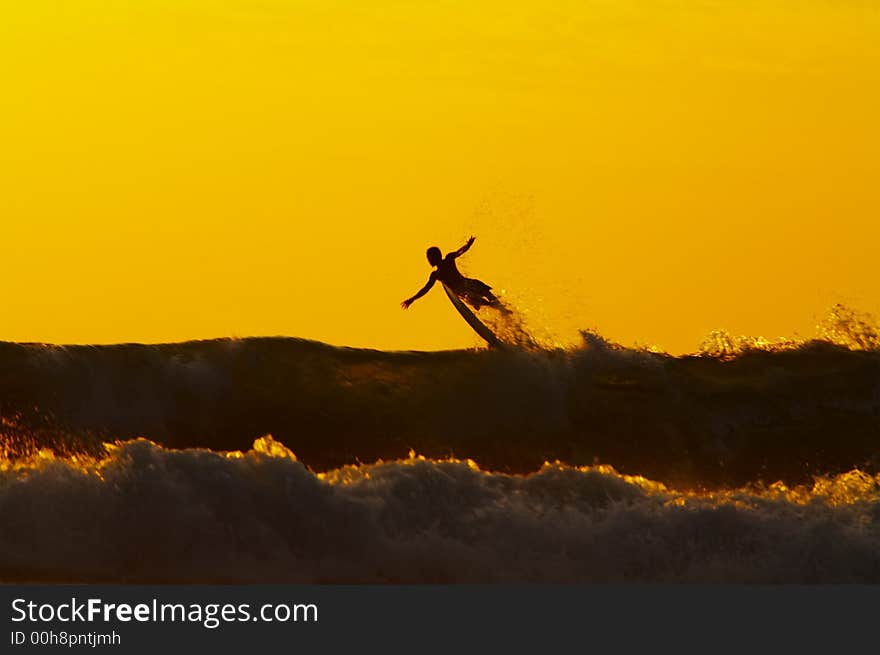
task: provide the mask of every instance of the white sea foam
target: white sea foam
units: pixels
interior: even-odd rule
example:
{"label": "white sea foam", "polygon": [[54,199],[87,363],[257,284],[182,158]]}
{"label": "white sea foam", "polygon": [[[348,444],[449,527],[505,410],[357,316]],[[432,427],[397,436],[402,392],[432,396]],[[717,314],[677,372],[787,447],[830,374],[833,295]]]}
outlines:
{"label": "white sea foam", "polygon": [[280,444],[266,437],[247,453],[224,454],[205,450],[169,450],[145,440],[123,442],[104,460],[72,460],[48,455],[6,463],[0,474],[0,574],[2,580],[150,582],[554,582],[656,581],[809,583],[832,582],[880,583],[880,480],[859,472],[821,480],[811,489],[768,488],[701,494],[676,491],[642,478],[623,476],[606,467],[575,468],[552,464],[526,476],[482,472],[472,462],[407,459],[313,473]]}

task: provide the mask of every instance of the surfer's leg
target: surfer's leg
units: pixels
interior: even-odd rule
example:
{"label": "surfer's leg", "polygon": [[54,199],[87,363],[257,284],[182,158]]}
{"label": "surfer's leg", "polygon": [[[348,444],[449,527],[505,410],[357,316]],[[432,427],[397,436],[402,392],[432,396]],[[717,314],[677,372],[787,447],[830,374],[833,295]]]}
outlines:
{"label": "surfer's leg", "polygon": [[490,286],[480,280],[474,279],[470,281],[470,286],[474,296],[478,296],[480,304],[493,307],[498,305],[500,301],[498,299],[492,292]]}
{"label": "surfer's leg", "polygon": [[465,278],[463,287],[459,295],[464,300],[476,310],[484,306],[496,308],[504,308],[503,304],[492,292],[490,286],[477,279]]}

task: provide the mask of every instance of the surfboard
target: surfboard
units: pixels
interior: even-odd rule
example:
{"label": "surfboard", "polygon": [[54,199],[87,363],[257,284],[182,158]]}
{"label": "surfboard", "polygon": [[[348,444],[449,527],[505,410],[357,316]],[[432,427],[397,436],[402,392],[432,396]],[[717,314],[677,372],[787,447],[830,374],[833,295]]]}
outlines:
{"label": "surfboard", "polygon": [[455,308],[472,329],[491,346],[498,347],[502,346],[502,343],[488,327],[481,321],[476,316],[454,292],[443,283],[441,282],[446,293]]}

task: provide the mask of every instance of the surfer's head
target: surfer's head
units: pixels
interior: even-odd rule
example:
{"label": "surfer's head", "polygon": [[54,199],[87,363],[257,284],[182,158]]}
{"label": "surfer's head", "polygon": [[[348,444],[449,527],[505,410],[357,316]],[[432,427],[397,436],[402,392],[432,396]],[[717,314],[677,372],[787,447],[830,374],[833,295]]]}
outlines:
{"label": "surfer's head", "polygon": [[426,254],[428,262],[433,266],[438,266],[442,261],[442,252],[437,246],[433,246],[428,248]]}

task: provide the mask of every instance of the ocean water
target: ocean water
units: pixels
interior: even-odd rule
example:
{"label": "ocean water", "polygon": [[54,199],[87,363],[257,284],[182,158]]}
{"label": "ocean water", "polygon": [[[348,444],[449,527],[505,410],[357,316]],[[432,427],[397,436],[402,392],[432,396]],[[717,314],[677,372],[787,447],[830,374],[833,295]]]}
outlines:
{"label": "ocean water", "polygon": [[245,582],[880,582],[880,353],[873,343],[829,339],[771,344],[718,337],[700,354],[682,357],[620,347],[585,333],[582,346],[568,349],[512,348],[504,351],[386,352],[340,348],[293,338],[222,340],[180,344],[85,347],[0,344],[0,431],[4,450],[0,469],[0,581]]}

